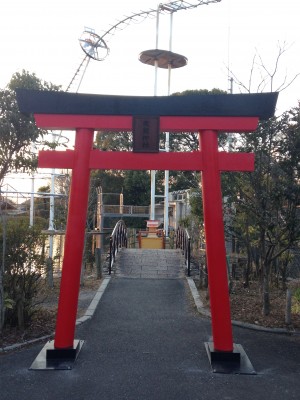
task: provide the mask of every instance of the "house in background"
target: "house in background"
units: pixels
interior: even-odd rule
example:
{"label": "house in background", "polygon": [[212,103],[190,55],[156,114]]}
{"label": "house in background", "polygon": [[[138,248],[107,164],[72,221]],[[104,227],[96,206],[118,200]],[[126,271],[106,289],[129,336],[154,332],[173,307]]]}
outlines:
{"label": "house in background", "polygon": [[1,214],[19,214],[20,210],[18,206],[19,205],[17,205],[9,199],[2,196],[0,198],[0,206]]}
{"label": "house in background", "polygon": [[[169,226],[176,230],[180,223],[180,221],[190,215],[191,211],[190,202],[191,193],[191,189],[185,189],[187,190],[182,190],[171,192],[169,194],[169,202],[168,200],[169,207]],[[164,219],[164,203],[163,201],[155,205],[155,219],[160,221],[163,225]]]}

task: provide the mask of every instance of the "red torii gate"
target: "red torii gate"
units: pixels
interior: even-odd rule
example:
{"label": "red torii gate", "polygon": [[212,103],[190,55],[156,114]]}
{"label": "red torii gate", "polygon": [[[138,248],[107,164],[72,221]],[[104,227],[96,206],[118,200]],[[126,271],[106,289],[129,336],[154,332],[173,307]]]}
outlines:
{"label": "red torii gate", "polygon": [[[249,132],[255,130],[260,117],[267,118],[273,115],[278,94],[207,96],[179,96],[174,100],[170,97],[161,98],[79,95],[56,92],[42,92],[18,90],[17,94],[20,111],[34,113],[37,127],[49,129],[76,130],[74,151],[39,151],[39,167],[72,169],[72,177],[65,242],[65,247],[55,337],[54,341],[47,350],[47,358],[76,358],[81,343],[74,340],[78,300],[88,198],[90,169],[148,170],[185,170],[202,171],[203,204],[212,324],[213,343],[206,344],[211,363],[233,362],[235,371],[245,355],[240,345],[233,345],[227,273],[220,173],[224,171],[254,171],[254,155],[249,153],[227,153],[218,151],[218,133],[223,132]],[[146,115],[145,121],[149,113],[159,119],[160,131],[181,132],[199,131],[199,150],[194,152],[152,153],[145,152],[141,153],[117,152],[107,152],[93,149],[94,130],[132,131],[133,127],[134,115]]]}

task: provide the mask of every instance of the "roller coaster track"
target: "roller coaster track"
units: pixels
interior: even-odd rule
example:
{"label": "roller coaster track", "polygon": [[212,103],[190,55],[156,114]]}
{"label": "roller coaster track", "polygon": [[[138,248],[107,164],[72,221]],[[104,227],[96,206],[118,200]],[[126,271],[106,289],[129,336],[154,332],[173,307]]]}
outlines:
{"label": "roller coaster track", "polygon": [[[103,42],[105,45],[111,36],[112,37],[116,32],[124,30],[128,26],[132,23],[140,23],[144,20],[148,18],[155,18],[159,14],[171,14],[183,10],[188,10],[196,8],[202,5],[208,5],[212,3],[217,3],[222,0],[191,0],[187,1],[181,0],[177,0],[164,3],[160,3],[156,9],[151,9],[146,11],[142,11],[126,16],[121,20],[119,20],[106,31],[99,38],[98,42]],[[66,90],[68,92],[72,86],[75,80],[79,76],[82,71],[84,74],[91,58],[87,53],[81,62],[68,86]],[[83,75],[82,76],[80,82],[81,83]],[[79,86],[77,90],[78,92]]]}

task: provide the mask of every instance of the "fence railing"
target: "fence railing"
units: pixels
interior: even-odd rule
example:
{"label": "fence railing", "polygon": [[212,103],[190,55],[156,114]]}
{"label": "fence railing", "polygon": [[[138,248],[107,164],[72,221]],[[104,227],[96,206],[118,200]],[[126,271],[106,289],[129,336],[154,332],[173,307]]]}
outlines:
{"label": "fence railing", "polygon": [[110,237],[110,241],[109,262],[109,266],[108,270],[109,274],[111,274],[112,268],[112,266],[115,260],[116,254],[118,253],[119,249],[123,247],[127,247],[127,229],[125,224],[124,221],[120,220],[121,221],[118,221],[114,228],[111,236]]}
{"label": "fence railing", "polygon": [[143,214],[141,215],[147,214],[147,215],[151,212],[148,210],[150,210],[149,206],[143,206],[123,205],[102,205],[102,212],[105,214],[121,214],[136,215]]}
{"label": "fence railing", "polygon": [[175,244],[176,242],[176,248],[180,249],[182,250],[182,254],[184,254],[187,271],[188,276],[190,276],[191,268],[190,269],[191,251],[191,239],[187,229],[183,228],[184,227],[179,226],[176,231],[176,239]]}

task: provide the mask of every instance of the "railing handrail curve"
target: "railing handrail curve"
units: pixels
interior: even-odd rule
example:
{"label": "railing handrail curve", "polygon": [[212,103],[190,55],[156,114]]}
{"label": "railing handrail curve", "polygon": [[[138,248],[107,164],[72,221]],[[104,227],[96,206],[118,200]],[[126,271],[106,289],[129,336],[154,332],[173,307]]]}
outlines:
{"label": "railing handrail curve", "polygon": [[190,269],[191,251],[191,238],[187,229],[179,225],[176,231],[176,238],[175,245],[177,250],[178,248],[182,250],[182,254],[184,254],[186,267],[187,267],[187,272],[188,276],[190,276],[191,268]]}
{"label": "railing handrail curve", "polygon": [[112,266],[115,260],[115,257],[121,247],[127,247],[127,228],[123,220],[119,220],[116,224],[110,237],[110,241],[109,260],[109,266],[108,271],[110,276],[112,270]]}

